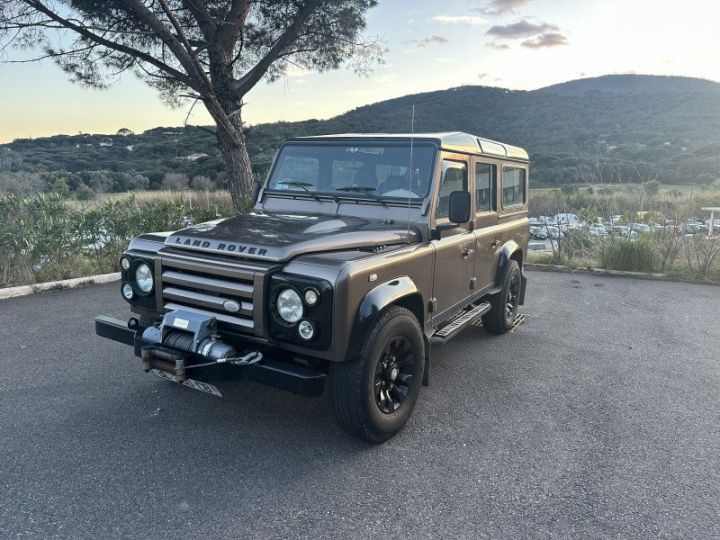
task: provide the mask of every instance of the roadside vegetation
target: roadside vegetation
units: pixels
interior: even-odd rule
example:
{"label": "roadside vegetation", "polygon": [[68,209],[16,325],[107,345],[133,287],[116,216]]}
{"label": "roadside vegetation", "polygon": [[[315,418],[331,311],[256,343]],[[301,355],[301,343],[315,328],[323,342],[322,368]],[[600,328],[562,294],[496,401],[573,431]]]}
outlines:
{"label": "roadside vegetation", "polygon": [[564,265],[576,268],[598,268],[614,270],[659,273],[672,277],[707,282],[720,282],[720,216],[716,213],[713,236],[709,237],[710,214],[701,208],[720,206],[720,186],[717,181],[711,189],[660,189],[656,183],[649,182],[644,185],[615,189],[611,186],[533,191],[530,202],[531,233],[535,238],[531,245],[529,260],[536,263]]}
{"label": "roadside vegetation", "polygon": [[[530,261],[543,264],[559,264],[577,268],[594,268],[661,273],[674,277],[709,282],[720,282],[720,228],[714,239],[708,239],[705,228],[690,234],[686,225],[710,217],[700,209],[707,206],[720,206],[720,189],[674,189],[624,185],[616,186],[532,190],[530,201],[530,216],[536,219],[547,218],[547,223],[532,228],[544,230],[546,234],[557,228],[560,238],[545,240],[542,249],[530,250]],[[145,232],[172,230],[236,213],[228,192],[202,182],[203,190],[186,190],[183,183],[164,190],[98,194],[87,200],[65,198],[58,194],[12,195],[0,196],[0,288],[116,271],[118,258],[132,238]],[[611,231],[600,235],[598,221],[608,224],[613,218],[620,231],[628,231],[636,224],[647,225],[649,230],[627,235]],[[578,225],[556,227],[548,217],[569,212],[578,216]]]}
{"label": "roadside vegetation", "polygon": [[213,196],[208,193],[200,193],[191,198],[190,194],[167,194],[163,197],[137,197],[133,195],[108,198],[83,205],[67,200],[55,194],[39,194],[29,197],[5,196],[0,198],[0,286],[4,287],[50,281],[116,271],[120,255],[132,238],[144,232],[176,230],[181,227],[230,215],[234,212],[229,195]]}

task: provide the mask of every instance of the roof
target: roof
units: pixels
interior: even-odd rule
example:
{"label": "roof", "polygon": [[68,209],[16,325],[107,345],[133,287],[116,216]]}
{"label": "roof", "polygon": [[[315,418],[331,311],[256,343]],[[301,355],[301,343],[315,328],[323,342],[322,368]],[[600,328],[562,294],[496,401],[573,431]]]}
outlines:
{"label": "roof", "polygon": [[456,151],[465,153],[478,154],[524,161],[529,161],[528,152],[522,148],[462,132],[431,132],[429,133],[351,133],[300,137],[289,140],[329,140],[333,139],[340,140],[364,138],[371,139],[399,139],[430,140],[438,143],[444,150]]}

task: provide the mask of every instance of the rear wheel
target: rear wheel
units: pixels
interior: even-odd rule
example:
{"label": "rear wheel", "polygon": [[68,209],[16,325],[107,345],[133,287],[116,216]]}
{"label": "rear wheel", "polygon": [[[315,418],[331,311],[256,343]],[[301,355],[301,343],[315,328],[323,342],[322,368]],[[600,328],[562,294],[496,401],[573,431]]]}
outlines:
{"label": "rear wheel", "polygon": [[516,315],[519,302],[522,276],[518,263],[514,260],[510,260],[506,268],[502,281],[502,286],[500,292],[491,297],[490,301],[492,308],[487,314],[483,316],[483,326],[489,331],[496,334],[503,334],[511,329]]}
{"label": "rear wheel", "polygon": [[424,370],[424,343],[421,329],[415,316],[407,309],[395,306],[388,309],[376,322],[369,333],[358,358],[349,362],[332,364],[328,377],[328,401],[338,423],[347,432],[368,442],[379,443],[385,441],[401,430],[407,422],[413,410],[418,397]]}

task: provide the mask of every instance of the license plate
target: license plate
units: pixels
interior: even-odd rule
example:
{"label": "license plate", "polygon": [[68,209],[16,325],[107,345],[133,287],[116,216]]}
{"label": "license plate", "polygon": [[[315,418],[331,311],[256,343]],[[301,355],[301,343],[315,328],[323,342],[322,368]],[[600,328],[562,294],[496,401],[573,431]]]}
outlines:
{"label": "license plate", "polygon": [[175,375],[166,372],[158,369],[151,369],[150,372],[159,377],[175,383],[201,392],[210,394],[218,397],[222,397],[221,392],[214,385],[191,379],[186,379],[182,381],[178,381]]}

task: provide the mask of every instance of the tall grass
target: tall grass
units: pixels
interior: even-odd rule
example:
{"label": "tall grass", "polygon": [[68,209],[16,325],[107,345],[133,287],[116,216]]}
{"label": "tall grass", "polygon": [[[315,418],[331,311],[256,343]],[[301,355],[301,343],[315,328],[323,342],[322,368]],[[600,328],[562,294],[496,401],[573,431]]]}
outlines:
{"label": "tall grass", "polygon": [[615,270],[642,272],[652,272],[656,270],[657,262],[657,252],[654,244],[650,238],[643,237],[635,241],[623,238],[617,239],[612,239],[602,244],[600,250],[600,263],[603,268]]}

